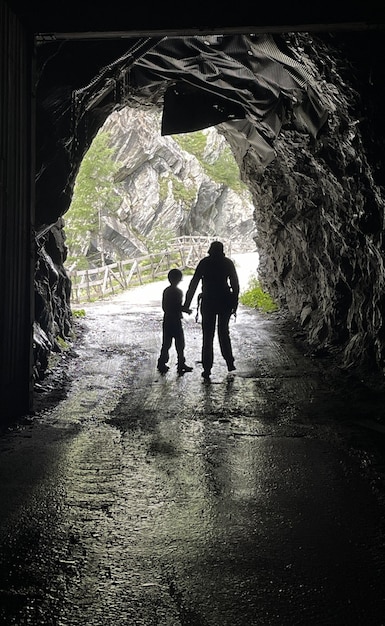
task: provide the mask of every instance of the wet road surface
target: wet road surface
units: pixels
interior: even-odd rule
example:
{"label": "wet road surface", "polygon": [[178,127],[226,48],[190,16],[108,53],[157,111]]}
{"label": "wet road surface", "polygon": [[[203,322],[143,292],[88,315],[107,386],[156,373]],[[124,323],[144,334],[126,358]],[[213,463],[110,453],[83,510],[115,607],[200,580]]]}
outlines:
{"label": "wet road surface", "polygon": [[36,414],[0,436],[1,515],[0,530],[0,623],[5,625],[100,626],[274,626],[316,625],[345,626],[385,624],[384,475],[383,435],[359,424],[369,417],[367,401],[349,400],[349,385],[343,373],[331,372],[324,360],[307,357],[295,337],[296,330],[280,314],[266,315],[241,307],[231,328],[237,371],[229,376],[216,344],[212,383],[203,382],[200,363],[201,330],[193,316],[185,316],[186,356],[194,371],[177,377],[175,351],[171,350],[170,371],[162,377],[155,369],[161,343],[160,295],[165,283],[154,286],[138,288],[105,302],[87,305],[83,337],[75,344],[76,355],[66,361],[69,390],[54,406],[44,407],[44,395]]}

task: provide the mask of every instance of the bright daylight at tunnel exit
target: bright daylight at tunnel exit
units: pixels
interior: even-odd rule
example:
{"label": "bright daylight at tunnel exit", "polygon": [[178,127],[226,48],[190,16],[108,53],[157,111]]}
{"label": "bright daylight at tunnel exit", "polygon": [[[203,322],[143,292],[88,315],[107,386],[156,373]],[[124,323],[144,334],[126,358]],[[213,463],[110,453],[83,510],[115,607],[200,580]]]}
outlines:
{"label": "bright daylight at tunnel exit", "polygon": [[247,288],[250,280],[257,281],[258,255],[255,242],[254,208],[249,190],[240,180],[239,169],[225,139],[212,127],[200,131],[167,137],[161,137],[161,116],[159,112],[125,108],[109,117],[94,140],[80,167],[70,208],[64,217],[65,243],[68,251],[65,265],[72,282],[72,306],[78,305],[84,297],[100,298],[128,287],[166,277],[168,270],[175,266],[192,273],[197,256],[206,253],[211,241],[222,240],[229,255],[237,255],[236,263],[242,274],[242,287]]}
{"label": "bright daylight at tunnel exit", "polygon": [[344,29],[334,32],[227,33],[183,36],[83,38],[59,32],[36,36],[36,250],[32,363],[33,411],[3,428],[0,439],[0,623],[9,626],[362,626],[382,626],[385,614],[385,520],[383,339],[382,324],[385,280],[382,233],[385,215],[381,53],[384,33]]}

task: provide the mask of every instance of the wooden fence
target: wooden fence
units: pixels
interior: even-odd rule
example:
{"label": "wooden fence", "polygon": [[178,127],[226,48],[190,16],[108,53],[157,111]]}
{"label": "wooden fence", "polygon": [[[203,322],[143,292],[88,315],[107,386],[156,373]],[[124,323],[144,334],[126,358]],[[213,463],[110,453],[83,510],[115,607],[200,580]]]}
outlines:
{"label": "wooden fence", "polygon": [[[213,238],[201,237],[183,237],[173,240],[167,250],[163,252],[141,256],[109,264],[102,267],[76,271],[72,270],[67,271],[72,283],[71,296],[71,302],[77,304],[84,302],[102,299],[106,296],[120,292],[129,288],[157,280],[166,277],[169,270],[173,267],[177,267],[182,270],[193,269],[201,258],[206,255],[209,246]],[[226,253],[231,255],[231,246],[230,242],[224,242]]]}

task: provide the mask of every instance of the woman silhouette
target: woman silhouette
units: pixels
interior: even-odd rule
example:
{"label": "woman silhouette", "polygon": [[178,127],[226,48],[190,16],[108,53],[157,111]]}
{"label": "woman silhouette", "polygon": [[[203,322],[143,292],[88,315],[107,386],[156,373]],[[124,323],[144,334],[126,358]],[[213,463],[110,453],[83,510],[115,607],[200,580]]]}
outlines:
{"label": "woman silhouette", "polygon": [[186,293],[185,300],[182,310],[189,313],[191,301],[201,279],[202,281],[202,292],[201,307],[203,340],[202,347],[202,358],[203,370],[202,375],[206,380],[210,378],[214,357],[213,346],[216,324],[221,353],[226,362],[228,371],[235,370],[234,360],[229,329],[229,323],[231,314],[236,312],[238,306],[239,290],[239,280],[233,261],[224,254],[223,244],[215,240],[210,246],[207,256],[199,261]]}

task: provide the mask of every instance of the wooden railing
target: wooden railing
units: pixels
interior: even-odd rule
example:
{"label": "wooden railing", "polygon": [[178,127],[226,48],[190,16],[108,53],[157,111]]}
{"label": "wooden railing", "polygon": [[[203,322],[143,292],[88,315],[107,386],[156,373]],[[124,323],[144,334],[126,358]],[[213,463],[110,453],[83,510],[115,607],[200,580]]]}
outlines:
{"label": "wooden railing", "polygon": [[[206,255],[209,246],[213,238],[203,237],[181,237],[172,241],[167,250],[162,252],[133,258],[117,262],[98,268],[83,270],[67,270],[72,285],[71,294],[71,302],[77,304],[84,302],[102,299],[106,296],[120,292],[129,288],[147,283],[166,276],[171,267],[177,267],[182,270],[193,269],[201,258]],[[231,242],[223,242],[227,256],[231,254]]]}

